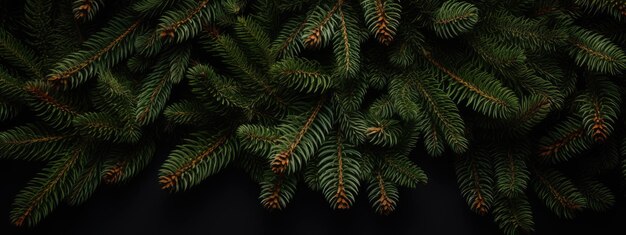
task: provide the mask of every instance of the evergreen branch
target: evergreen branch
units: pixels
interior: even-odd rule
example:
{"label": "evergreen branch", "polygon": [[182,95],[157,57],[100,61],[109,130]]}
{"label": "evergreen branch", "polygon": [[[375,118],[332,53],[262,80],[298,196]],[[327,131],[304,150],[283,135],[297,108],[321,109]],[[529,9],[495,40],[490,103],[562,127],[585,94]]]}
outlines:
{"label": "evergreen branch", "polygon": [[220,0],[216,2],[208,0],[192,1],[185,0],[180,3],[180,9],[167,11],[161,16],[157,31],[158,35],[163,39],[171,40],[175,39],[178,44],[189,38],[194,36],[201,31],[203,25],[215,18],[223,14],[220,4]]}
{"label": "evergreen branch", "polygon": [[288,145],[283,149],[276,154],[275,154],[271,163],[271,170],[277,174],[285,173],[289,165],[291,158],[296,150],[296,149],[301,143],[306,134],[316,119],[319,113],[322,108],[326,98],[322,97],[314,107],[304,123],[300,129],[296,133],[292,140],[290,140]]}
{"label": "evergreen branch", "polygon": [[416,87],[418,92],[423,100],[423,107],[426,107],[429,113],[431,113],[431,119],[438,124],[438,128],[441,128],[448,143],[456,153],[463,153],[468,147],[468,142],[465,136],[464,123],[460,116],[457,108],[448,97],[438,88],[433,80],[423,75],[415,77],[411,80],[412,85]]}
{"label": "evergreen branch", "polygon": [[217,74],[212,67],[200,64],[190,68],[188,72],[187,77],[192,88],[191,92],[204,103],[215,103],[215,100],[223,106],[244,109],[247,107],[252,106],[253,101],[251,97],[243,96],[242,98],[241,94],[244,93],[240,84],[234,81],[234,79]]}
{"label": "evergreen branch", "polygon": [[84,169],[80,175],[69,192],[66,200],[69,205],[78,205],[83,203],[95,192],[101,181],[102,163],[99,159],[93,159],[86,164],[85,165]]}
{"label": "evergreen branch", "polygon": [[465,197],[470,208],[481,215],[485,215],[488,213],[492,206],[494,198],[493,193],[493,174],[491,164],[485,152],[476,152],[484,150],[475,150],[475,152],[470,155],[459,157],[455,163],[456,167],[457,180],[462,193]]}
{"label": "evergreen branch", "polygon": [[66,147],[69,142],[74,136],[69,134],[55,133],[49,131],[43,128],[38,127],[34,125],[23,125],[0,133],[0,158],[4,158],[30,160],[47,160],[53,158]]}
{"label": "evergreen branch", "polygon": [[575,47],[569,53],[574,57],[576,62],[579,66],[583,66],[592,71],[611,74],[621,74],[626,68],[626,55],[623,49],[621,48],[609,39],[601,35],[585,29],[577,28],[572,34],[569,40]]}
{"label": "evergreen branch", "polygon": [[237,131],[237,135],[241,141],[243,147],[250,152],[255,153],[259,155],[264,156],[270,155],[272,146],[278,144],[281,137],[277,131],[274,128],[257,125],[244,124],[238,127]]}
{"label": "evergreen branch", "polygon": [[188,46],[175,50],[173,49],[165,53],[154,67],[154,69],[143,82],[137,103],[135,119],[139,124],[144,125],[154,121],[164,108],[166,103],[170,96],[173,85],[179,83],[187,70],[191,50],[192,49]]}
{"label": "evergreen branch", "polygon": [[495,168],[496,186],[499,193],[508,198],[513,198],[518,197],[523,194],[527,187],[530,173],[527,168],[524,158],[527,154],[525,150],[528,146],[523,146],[519,148],[507,148],[495,152],[494,158],[495,164],[494,163]]}
{"label": "evergreen branch", "polygon": [[316,9],[309,17],[307,25],[304,30],[303,40],[303,44],[308,48],[318,48],[325,44],[325,38],[329,37],[333,27],[334,23],[334,16],[336,11],[344,4],[345,0],[339,0],[329,9],[326,7],[317,7]]}
{"label": "evergreen branch", "polygon": [[555,170],[549,170],[546,172],[541,171],[538,169],[533,169],[533,173],[537,180],[533,181],[535,190],[541,200],[543,200],[546,204],[557,216],[565,218],[573,218],[576,212],[585,208],[587,204],[587,200],[574,185],[571,181],[561,173]]}
{"label": "evergreen branch", "polygon": [[33,50],[24,45],[3,28],[0,28],[0,58],[4,59],[10,64],[17,67],[22,69],[30,75],[32,75],[37,78],[41,78],[44,77],[41,71],[42,69],[39,63],[40,63],[39,58],[36,58]]}
{"label": "evergreen branch", "polygon": [[615,196],[609,188],[598,180],[587,178],[582,181],[578,186],[580,187],[581,194],[586,198],[587,202],[587,207],[592,210],[597,212],[601,212],[606,211],[610,208],[615,205],[616,201]]}
{"label": "evergreen branch", "polygon": [[185,100],[170,105],[164,110],[163,115],[171,122],[177,124],[186,125],[197,124],[205,122],[210,115],[206,112],[205,108],[202,103],[195,101]]}
{"label": "evergreen branch", "polygon": [[401,186],[407,187],[414,188],[419,184],[427,184],[428,178],[425,172],[408,158],[408,157],[400,155],[395,155],[393,156],[384,156],[383,161],[382,173],[384,177]]}
{"label": "evergreen branch", "polygon": [[48,168],[44,170],[45,173],[32,180],[26,188],[21,191],[15,200],[11,214],[11,222],[17,226],[30,225],[34,225],[49,213],[65,197],[75,181],[81,168],[79,165],[81,160],[84,156],[84,150],[80,145],[68,151],[67,155],[50,163]]}
{"label": "evergreen branch", "polygon": [[26,99],[27,103],[37,115],[43,119],[47,123],[56,128],[64,128],[71,125],[71,119],[80,113],[71,102],[72,101],[51,90],[46,83],[38,82],[33,82],[31,83],[27,83],[23,88],[27,94]]}
{"label": "evergreen branch", "polygon": [[336,135],[329,138],[327,140],[319,150],[318,155],[320,159],[318,163],[318,177],[319,185],[326,198],[330,203],[333,208],[340,209],[348,209],[353,203],[358,192],[360,171],[360,166],[356,159],[360,158],[360,153],[353,148],[353,146],[343,142],[343,138],[338,132]]}
{"label": "evergreen branch", "polygon": [[134,91],[132,85],[126,76],[113,75],[112,71],[104,70],[100,70],[98,73],[98,79],[95,94],[92,98],[92,101],[96,109],[100,112],[106,113],[118,118],[127,126],[134,125],[134,118],[133,114],[134,109],[137,105],[137,97],[133,93]]}
{"label": "evergreen branch", "polygon": [[583,134],[584,129],[582,128],[576,128],[578,129],[574,129],[570,132],[566,133],[560,139],[556,139],[552,144],[545,146],[541,147],[539,155],[544,157],[546,156],[550,156],[555,155],[568,144],[573,141],[580,138]]}
{"label": "evergreen branch", "polygon": [[322,71],[320,64],[315,61],[304,59],[289,58],[275,63],[271,67],[269,73],[278,80],[285,85],[301,92],[314,93],[324,92],[329,89],[334,85],[332,78]]}
{"label": "evergreen branch", "polygon": [[19,79],[12,75],[6,70],[0,66],[0,96],[10,101],[21,101],[23,98],[23,91],[24,91],[22,82],[18,80]]}
{"label": "evergreen branch", "polygon": [[393,184],[389,182],[385,179],[380,171],[377,171],[374,176],[372,180],[368,187],[369,194],[368,192],[369,199],[373,206],[376,210],[376,212],[383,215],[387,215],[394,211],[398,200],[398,194],[397,187]]}
{"label": "evergreen branch", "polygon": [[117,148],[112,151],[109,157],[105,160],[102,173],[102,180],[107,184],[112,184],[124,181],[137,174],[141,170],[145,168],[154,156],[156,149],[156,145],[153,139],[143,137],[138,143]]}
{"label": "evergreen branch", "polygon": [[250,17],[238,17],[237,22],[235,26],[235,33],[237,36],[237,38],[241,40],[251,54],[251,60],[255,61],[264,67],[271,66],[274,62],[274,58],[271,54],[270,41],[270,36],[266,29],[261,26],[259,21],[254,18]]}
{"label": "evergreen branch", "polygon": [[162,189],[176,190],[174,191],[184,190],[198,183],[209,175],[217,172],[227,165],[234,157],[236,146],[232,139],[232,134],[227,132],[215,138],[208,137],[206,133],[197,133],[193,135],[194,139],[187,139],[187,144],[179,145],[177,151],[172,152],[160,170],[159,182]]}
{"label": "evergreen branch", "polygon": [[377,40],[384,45],[389,45],[394,39],[400,20],[401,5],[391,0],[362,0],[361,4],[365,11],[364,15],[371,32],[372,32]]}
{"label": "evergreen branch", "polygon": [[539,121],[543,120],[543,119],[548,113],[550,109],[551,105],[548,97],[538,96],[530,96],[523,100],[522,101],[520,107],[520,113],[516,119],[514,123],[519,128],[523,128],[526,130],[528,130]]}
{"label": "evergreen branch", "polygon": [[78,113],[77,111],[73,109],[70,105],[66,104],[63,103],[58,100],[50,95],[48,92],[42,89],[35,84],[27,84],[25,88],[25,90],[40,101],[41,101],[65,113],[67,113],[73,115],[77,115]]}
{"label": "evergreen branch", "polygon": [[424,144],[429,155],[434,156],[440,156],[444,151],[444,139],[443,135],[437,126],[435,120],[429,119],[421,122],[420,126],[424,135]]}
{"label": "evergreen branch", "polygon": [[544,161],[548,161],[554,163],[565,161],[587,149],[590,148],[591,144],[590,138],[585,135],[584,136],[585,130],[580,121],[575,117],[571,117],[559,124],[540,140],[541,142],[539,150],[539,155]]}
{"label": "evergreen branch", "polygon": [[199,14],[202,9],[206,7],[210,0],[202,0],[200,1],[199,1],[197,6],[191,10],[187,12],[187,15],[181,19],[170,24],[164,27],[162,27],[162,29],[160,33],[161,37],[174,37],[174,32],[180,27],[184,24],[190,22],[195,15]]}
{"label": "evergreen branch", "polygon": [[78,20],[87,21],[88,21],[92,20],[95,15],[100,9],[104,4],[103,0],[74,0],[73,2],[73,6],[74,18]]}
{"label": "evergreen branch", "polygon": [[102,113],[85,113],[75,117],[72,121],[78,132],[79,132],[85,136],[90,136],[97,139],[119,143],[132,143],[138,141],[141,135],[139,128],[139,126],[125,123],[121,123],[113,116]]}
{"label": "evergreen branch", "polygon": [[504,43],[508,43],[533,51],[554,51],[559,46],[564,44],[567,38],[567,34],[565,30],[557,27],[551,28],[543,22],[538,19],[530,19],[516,16],[506,11],[496,11],[495,14],[490,16],[487,20],[492,21],[490,24],[494,31],[488,30],[492,33],[496,34],[499,41]]}
{"label": "evergreen branch", "polygon": [[446,1],[442,5],[435,13],[434,28],[437,35],[443,38],[451,38],[468,31],[472,29],[474,25],[478,22],[478,9],[472,4],[466,2]]}
{"label": "evergreen branch", "polygon": [[603,12],[609,13],[612,16],[618,20],[623,20],[626,16],[626,1],[620,0],[576,0],[575,2],[580,5],[590,10],[592,13]]}
{"label": "evergreen branch", "polygon": [[608,139],[613,130],[613,127],[618,118],[618,115],[620,111],[621,99],[619,89],[615,84],[608,80],[600,78],[596,78],[589,85],[589,87],[586,92],[577,97],[576,102],[579,104],[578,111],[581,117],[587,135],[594,139],[597,142],[603,142]]}
{"label": "evergreen branch", "polygon": [[531,207],[526,196],[522,193],[520,196],[513,198],[502,197],[497,199],[493,209],[494,219],[498,224],[501,230],[506,234],[525,234],[534,231],[534,225]]}
{"label": "evergreen branch", "polygon": [[132,5],[132,9],[144,16],[149,17],[160,15],[166,10],[174,5],[178,3],[183,0],[162,0],[158,1],[150,0],[138,0]]}
{"label": "evergreen branch", "polygon": [[359,35],[360,30],[356,24],[356,20],[353,16],[353,14],[347,6],[337,8],[338,23],[340,29],[340,33],[334,35],[333,45],[336,58],[337,71],[340,76],[345,77],[352,77],[360,70],[360,49],[361,35]]}
{"label": "evergreen branch", "polygon": [[346,19],[341,7],[338,9],[338,13],[340,21],[341,36],[343,44],[343,49],[344,49],[342,53],[346,55],[343,57],[343,61],[344,60],[342,64],[345,64],[345,73],[347,74],[351,68],[349,66],[353,64],[350,61],[351,56],[350,47],[350,43],[348,33],[348,29],[346,25]]}
{"label": "evergreen branch", "polygon": [[[301,19],[295,18],[285,23],[284,30],[280,32],[278,37],[275,41],[272,48],[273,53],[278,57],[288,56],[298,54],[301,49],[302,41],[300,37],[298,37],[302,32],[307,24],[307,18]],[[296,28],[292,30],[292,28]]]}
{"label": "evergreen branch", "polygon": [[429,50],[423,49],[422,54],[428,61],[454,81],[459,87],[450,91],[452,98],[458,101],[464,100],[476,110],[490,116],[497,118],[501,118],[508,117],[519,105],[518,100],[514,93],[502,85],[487,73],[465,68],[462,71],[468,75],[463,76],[454,72],[435,59]]}
{"label": "evergreen branch", "polygon": [[272,172],[266,172],[264,177],[265,179],[261,184],[261,193],[260,197],[262,206],[268,209],[277,209],[279,210],[285,208],[287,203],[290,201],[294,194],[296,189],[297,179],[292,176],[288,176],[284,174],[279,174],[277,175]]}
{"label": "evergreen branch", "polygon": [[[260,90],[273,99],[271,100],[275,102],[283,107],[287,104],[280,96],[276,94],[276,88],[269,83],[267,75],[260,72],[258,67],[254,65],[247,56],[244,51],[233,38],[226,35],[221,35],[211,42],[215,47],[214,49],[230,63],[231,70],[239,77],[243,79],[246,85],[250,86],[250,89]],[[260,86],[260,88],[253,86]]]}
{"label": "evergreen branch", "polygon": [[[142,19],[138,19],[127,27],[123,31],[102,47],[94,51],[80,51],[68,58],[71,60],[65,62],[59,63],[55,69],[54,69],[52,74],[48,75],[48,81],[55,83],[59,83],[65,87],[69,84],[74,87],[85,80],[89,73],[84,71],[91,68],[97,62],[101,61],[103,57],[121,46],[124,46],[122,42],[130,37],[139,27],[141,25]],[[99,46],[95,40],[92,42],[85,42],[91,45]],[[76,82],[71,82],[70,79],[75,76],[79,77]],[[115,27],[119,27],[118,22],[112,22],[111,24]],[[103,35],[111,32],[104,31]]]}
{"label": "evergreen branch", "polygon": [[365,130],[365,135],[369,142],[375,145],[385,147],[389,147],[397,145],[401,137],[402,131],[399,121],[392,119],[377,119],[369,119],[367,125],[368,126]]}

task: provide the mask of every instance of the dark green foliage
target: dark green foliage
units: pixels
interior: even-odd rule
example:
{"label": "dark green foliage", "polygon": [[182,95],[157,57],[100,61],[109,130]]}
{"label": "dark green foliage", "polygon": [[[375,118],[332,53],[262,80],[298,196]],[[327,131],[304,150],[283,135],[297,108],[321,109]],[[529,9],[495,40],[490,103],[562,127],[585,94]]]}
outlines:
{"label": "dark green foliage", "polygon": [[511,115],[519,105],[518,99],[512,91],[504,86],[490,74],[480,70],[471,68],[466,66],[461,68],[458,74],[452,72],[443,67],[438,66],[443,72],[447,74],[447,77],[454,81],[450,87],[449,93],[450,97],[458,103],[463,103],[467,106],[472,108],[477,111],[489,116],[496,118],[505,118]]}
{"label": "dark green foliage", "polygon": [[[425,121],[426,125],[422,127],[424,132],[429,132],[429,123],[435,123],[436,126],[443,135],[447,143],[455,153],[461,153],[466,151],[468,147],[468,142],[465,136],[464,123],[460,115],[457,107],[448,96],[438,86],[436,81],[427,75],[415,75],[402,79],[410,84],[396,84],[397,79],[392,81],[389,86],[393,98],[395,96],[393,91],[409,88],[414,88],[406,93],[416,96],[413,100],[416,100],[421,108],[403,107],[402,103],[395,109],[404,110],[414,110],[419,112],[418,117],[427,118],[431,121]],[[434,136],[428,136],[428,138],[437,138]]]}
{"label": "dark green foliage", "polygon": [[473,4],[465,2],[459,2],[452,0],[444,2],[440,8],[434,13],[433,27],[438,36],[445,38],[451,38],[468,31],[472,29],[479,19],[478,10]]}
{"label": "dark green foliage", "polygon": [[100,11],[104,4],[104,0],[74,0],[73,2],[73,6],[74,18],[78,20],[89,21],[93,19],[96,14]]}
{"label": "dark green foliage", "polygon": [[496,186],[499,194],[509,198],[513,198],[523,194],[526,190],[529,179],[529,172],[525,161],[529,154],[527,151],[528,146],[521,146],[523,147],[498,149],[494,153],[493,159],[495,168]]}
{"label": "dark green foliage", "polygon": [[554,127],[548,132],[548,135],[543,137],[540,141],[541,143],[539,151],[539,159],[542,161],[551,162],[555,163],[569,160],[571,158],[590,148],[592,142],[591,138],[584,134],[584,128],[582,123],[578,117],[570,117],[565,120]]}
{"label": "dark green foliage", "polygon": [[63,96],[57,90],[47,83],[39,81],[33,81],[25,84],[22,88],[27,92],[26,101],[27,105],[34,111],[36,115],[45,121],[45,123],[55,128],[61,129],[66,128],[70,125],[70,121],[79,114],[79,104],[80,100],[72,99],[67,96]]}
{"label": "dark green foliage", "polygon": [[572,33],[572,37],[570,40],[574,47],[571,53],[576,62],[579,66],[586,66],[589,70],[604,73],[612,74],[621,73],[626,67],[626,56],[624,53],[623,49],[614,44],[610,39],[606,38],[599,34],[583,29],[578,29]]}
{"label": "dark green foliage", "polygon": [[69,143],[74,136],[67,134],[50,132],[49,130],[33,125],[23,125],[0,133],[0,150],[2,158],[32,160],[47,160],[52,158],[59,153],[64,146]]}
{"label": "dark green foliage", "polygon": [[167,106],[163,113],[166,118],[173,123],[183,125],[188,125],[204,123],[209,117],[202,103],[196,101],[184,100],[183,101],[171,104],[172,105]]}
{"label": "dark green foliage", "polygon": [[499,224],[501,230],[506,234],[525,234],[534,231],[534,225],[531,207],[526,196],[522,194],[518,197],[510,198],[505,197],[496,199],[493,212],[495,221]]}
{"label": "dark green foliage", "polygon": [[569,178],[558,171],[553,169],[547,169],[545,170],[539,170],[535,171],[535,178],[533,181],[533,187],[538,196],[546,205],[550,209],[558,216],[564,218],[573,218],[576,213],[587,207],[587,199],[573,183]]}
{"label": "dark green foliage", "polygon": [[600,12],[607,13],[612,16],[619,20],[623,20],[626,15],[626,3],[622,0],[576,0],[575,2],[581,6],[585,7],[588,10],[592,12]]}
{"label": "dark green foliage", "polygon": [[400,155],[395,155],[393,156],[385,156],[383,159],[383,163],[381,171],[382,176],[397,184],[401,186],[413,188],[417,186],[417,184],[427,184],[428,178],[426,174],[421,168],[411,161],[408,157]]}
{"label": "dark green foliage", "polygon": [[17,67],[21,69],[27,73],[34,78],[39,78],[43,77],[39,63],[39,62],[31,48],[29,48],[24,45],[17,39],[4,29],[0,27],[0,56],[4,61],[10,65]]}
{"label": "dark green foliage", "polygon": [[170,91],[175,84],[179,83],[184,76],[187,68],[190,52],[190,47],[185,48],[177,48],[164,53],[164,55],[154,67],[154,71],[147,76],[142,82],[142,86],[138,98],[136,112],[136,120],[138,124],[145,125],[154,121],[164,108],[167,101],[170,95]]}
{"label": "dark green foliage", "polygon": [[11,219],[14,224],[19,225],[31,225],[35,224],[52,211],[60,202],[64,198],[70,193],[72,186],[80,177],[82,166],[85,162],[85,156],[87,149],[80,144],[73,148],[61,153],[61,157],[56,160],[50,162],[46,168],[37,176],[31,180],[25,188],[20,191],[15,200],[11,214]]}
{"label": "dark green foliage", "polygon": [[456,161],[455,165],[458,183],[462,193],[471,209],[480,215],[484,215],[490,211],[494,201],[494,185],[493,168],[490,161],[489,155],[481,150],[476,150],[476,152],[461,156]]}
{"label": "dark green foliage", "polygon": [[316,93],[325,91],[333,86],[333,82],[332,78],[321,70],[319,63],[304,59],[286,59],[272,65],[270,72],[274,78],[283,82],[289,87],[301,92]]}
{"label": "dark green foliage", "polygon": [[385,215],[390,213],[394,211],[399,199],[399,194],[397,186],[388,179],[384,178],[380,172],[376,172],[374,177],[370,181],[368,187],[368,195],[370,202],[377,213]]}
{"label": "dark green foliage", "polygon": [[119,13],[119,16],[112,19],[105,28],[93,35],[80,46],[84,49],[72,53],[68,55],[54,66],[47,78],[51,82],[62,87],[75,88],[95,75],[97,67],[110,67],[115,65],[124,59],[133,52],[134,48],[132,45],[134,38],[141,29],[141,19],[134,19],[131,11],[126,10]]}
{"label": "dark green foliage", "polygon": [[86,113],[80,115],[73,119],[74,124],[79,132],[84,136],[88,136],[97,139],[119,143],[129,143],[136,142],[139,138],[141,134],[137,126],[123,126],[124,123],[120,123],[116,117],[102,113]]}
{"label": "dark green foliage", "polygon": [[490,214],[505,234],[523,234],[535,230],[528,192],[533,191],[558,217],[571,218],[584,210],[605,211],[615,204],[617,193],[600,181],[620,170],[626,181],[626,150],[623,114],[626,64],[625,1],[618,0],[535,1],[331,0],[226,0],[148,0],[126,1],[83,0],[26,0],[23,11],[1,11],[0,32],[0,158],[10,160],[43,161],[49,164],[17,195],[10,220],[17,225],[34,225],[64,201],[73,206],[84,202],[103,185],[126,182],[145,168],[165,141],[177,143],[159,170],[160,186],[171,191],[184,191],[231,165],[242,169],[261,185],[260,204],[269,209],[283,209],[294,196],[299,183],[323,194],[333,209],[349,208],[364,189],[376,213],[389,214],[398,206],[399,187],[414,188],[429,181],[425,172],[414,162],[413,151],[423,148],[428,156],[453,157],[460,191],[472,210],[483,215]]}
{"label": "dark green foliage", "polygon": [[136,175],[148,165],[156,151],[156,145],[153,139],[149,137],[144,137],[135,145],[123,145],[109,152],[107,157],[102,166],[102,179],[104,183],[111,184],[125,181]]}
{"label": "dark green foliage", "polygon": [[168,189],[176,191],[184,190],[199,183],[208,176],[217,173],[233,160],[237,155],[237,142],[231,133],[224,133],[214,136],[205,132],[199,132],[191,135],[191,138],[185,140],[184,144],[178,146],[170,155],[162,167],[159,174],[159,181],[163,189]]}
{"label": "dark green foliage", "polygon": [[202,29],[202,25],[207,23],[207,21],[218,17],[224,12],[220,6],[220,1],[200,0],[202,1],[180,0],[175,6],[174,8],[164,12],[159,19],[156,32],[160,37],[168,40],[172,40],[179,43],[189,38],[194,36]]}
{"label": "dark green foliage", "polygon": [[294,196],[297,184],[297,180],[294,176],[278,175],[274,174],[274,173],[270,171],[265,174],[263,181],[261,183],[261,193],[260,195],[261,203],[265,208],[272,209],[282,209],[286,207],[286,205]]}
{"label": "dark green foliage", "polygon": [[352,205],[358,192],[360,171],[360,166],[357,160],[361,154],[352,148],[354,147],[346,144],[341,136],[329,137],[319,150],[318,155],[320,159],[318,164],[319,168],[318,174],[320,187],[326,198],[330,203],[333,208],[346,209]]}
{"label": "dark green foliage", "polygon": [[94,160],[86,163],[82,172],[78,177],[69,194],[67,200],[68,204],[73,205],[77,205],[81,204],[87,200],[95,191],[100,183],[102,176],[102,161]]}
{"label": "dark green foliage", "polygon": [[580,103],[579,112],[583,120],[583,124],[587,135],[598,142],[603,142],[608,138],[613,130],[613,127],[620,111],[620,106],[621,102],[620,93],[617,86],[611,81],[601,78],[597,78],[590,80],[587,91],[579,96],[577,100]]}
{"label": "dark green foliage", "polygon": [[401,13],[402,6],[394,0],[362,0],[361,4],[364,10],[364,17],[371,34],[381,43],[387,45],[393,41],[400,23]]}
{"label": "dark green foliage", "polygon": [[280,137],[275,145],[272,146],[269,157],[273,171],[278,174],[286,173],[289,174],[296,172],[304,166],[306,162],[319,148],[329,134],[333,118],[331,110],[326,106],[323,98],[314,105],[306,115],[297,115],[288,116],[284,122],[276,127]]}
{"label": "dark green foliage", "polygon": [[612,207],[615,203],[615,197],[609,188],[600,182],[596,180],[590,179],[586,179],[579,186],[582,194],[583,194],[587,201],[587,205],[591,210],[598,211],[605,211]]}

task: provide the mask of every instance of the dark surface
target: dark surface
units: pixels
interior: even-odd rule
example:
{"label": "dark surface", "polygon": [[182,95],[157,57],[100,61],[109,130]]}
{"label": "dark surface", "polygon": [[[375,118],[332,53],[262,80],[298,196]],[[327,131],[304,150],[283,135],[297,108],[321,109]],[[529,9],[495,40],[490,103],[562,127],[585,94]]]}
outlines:
{"label": "dark surface", "polygon": [[[429,184],[420,186],[415,190],[401,190],[398,211],[390,216],[377,216],[370,207],[366,195],[362,192],[353,208],[348,211],[332,211],[320,192],[312,192],[301,187],[286,210],[270,212],[261,207],[258,199],[259,187],[242,172],[236,169],[231,169],[214,176],[187,192],[172,194],[160,190],[157,181],[157,170],[166,153],[161,153],[146,170],[125,185],[101,187],[91,199],[81,206],[73,207],[62,205],[35,228],[16,228],[9,224],[8,216],[13,197],[17,192],[38,169],[29,163],[0,160],[0,177],[3,181],[0,202],[1,221],[0,234],[187,234],[380,234],[499,234],[497,226],[489,216],[482,217],[472,213],[458,191],[453,169],[449,161],[444,158],[435,159],[424,156],[416,156],[417,161],[429,174]],[[624,234],[625,229],[622,224],[626,218],[626,207],[620,195],[617,207],[607,213],[597,214],[587,212],[572,221],[561,220],[550,214],[540,202],[533,202],[537,234],[604,234]]]}

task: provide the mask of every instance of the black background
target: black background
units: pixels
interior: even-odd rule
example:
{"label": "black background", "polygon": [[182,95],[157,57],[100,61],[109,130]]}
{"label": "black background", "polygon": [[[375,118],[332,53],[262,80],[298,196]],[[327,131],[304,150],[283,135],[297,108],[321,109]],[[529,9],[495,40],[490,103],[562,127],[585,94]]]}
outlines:
{"label": "black background", "polygon": [[[15,228],[9,222],[9,211],[14,196],[42,166],[26,162],[4,160],[0,162],[0,177],[3,183],[0,199],[1,224],[0,234],[224,234],[390,234],[501,234],[490,216],[478,216],[469,210],[457,187],[453,168],[449,158],[432,158],[422,154],[413,154],[417,162],[429,174],[429,183],[414,189],[401,189],[400,201],[396,212],[388,216],[379,216],[371,209],[366,195],[362,192],[353,208],[347,211],[332,211],[320,192],[312,192],[301,186],[293,200],[284,211],[267,211],[260,206],[258,198],[260,188],[242,172],[232,168],[211,177],[189,191],[173,194],[161,190],[157,182],[157,170],[168,152],[161,150],[155,160],[135,178],[123,185],[100,187],[93,196],[83,205],[72,207],[63,204],[34,228]],[[619,195],[616,207],[605,213],[586,212],[573,220],[562,220],[549,213],[542,203],[531,197],[536,226],[536,234],[624,234],[625,228],[621,223],[626,222],[626,209],[624,197]]]}

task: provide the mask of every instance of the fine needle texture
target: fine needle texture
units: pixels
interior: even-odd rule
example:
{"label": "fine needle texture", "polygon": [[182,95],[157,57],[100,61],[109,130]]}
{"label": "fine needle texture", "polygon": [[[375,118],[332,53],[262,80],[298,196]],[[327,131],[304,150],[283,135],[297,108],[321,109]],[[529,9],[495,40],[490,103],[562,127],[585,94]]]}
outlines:
{"label": "fine needle texture", "polygon": [[86,201],[99,187],[127,182],[150,163],[158,145],[172,146],[156,177],[162,189],[173,193],[188,190],[228,167],[239,168],[260,185],[260,204],[271,211],[286,208],[300,186],[321,192],[331,208],[341,210],[352,208],[359,194],[367,194],[373,213],[388,215],[399,207],[401,187],[427,189],[428,177],[409,153],[421,147],[428,157],[448,158],[456,171],[458,186],[471,212],[492,218],[504,234],[526,234],[534,231],[533,207],[544,206],[560,218],[570,219],[586,211],[604,211],[612,208],[620,191],[605,185],[609,181],[626,183],[626,126],[621,112],[626,86],[626,0],[244,0],[26,0],[0,10],[0,160],[42,162],[46,165],[15,197],[9,221],[16,226],[34,226],[62,204],[77,205]]}

